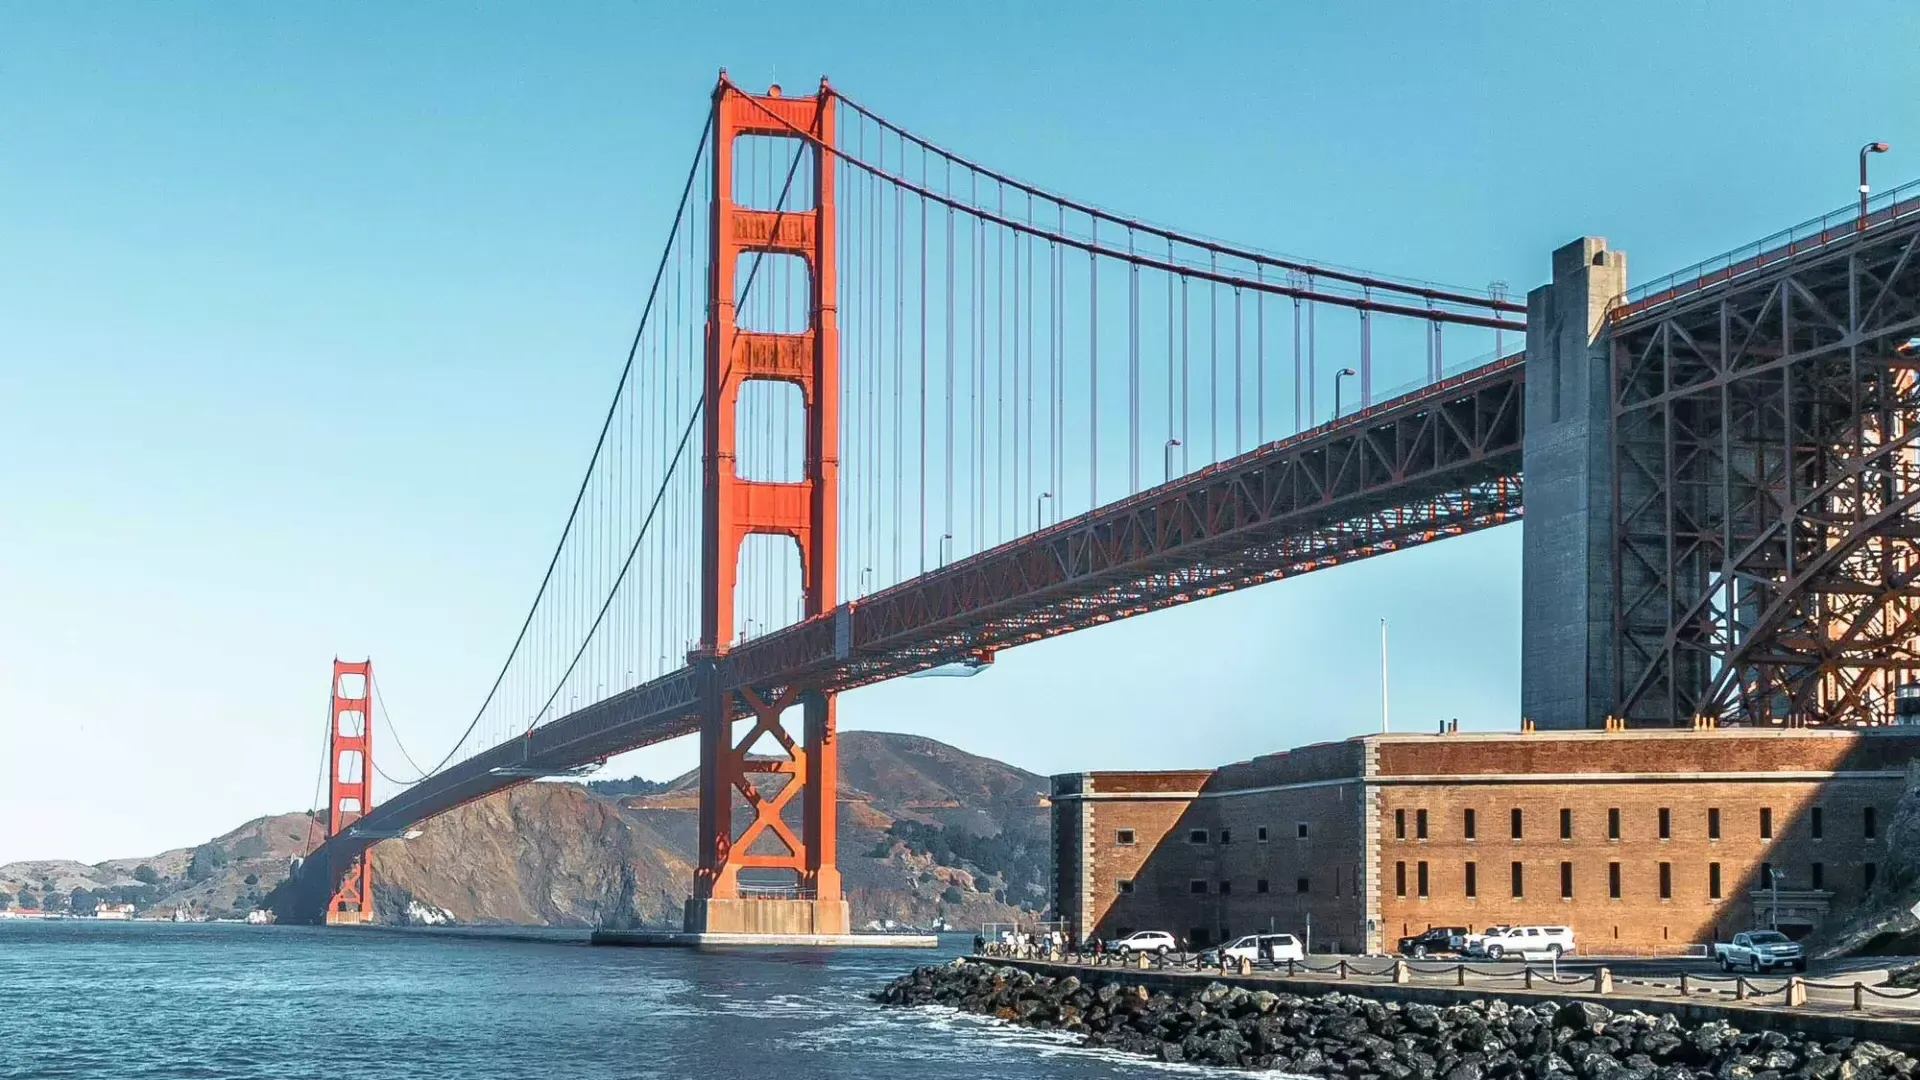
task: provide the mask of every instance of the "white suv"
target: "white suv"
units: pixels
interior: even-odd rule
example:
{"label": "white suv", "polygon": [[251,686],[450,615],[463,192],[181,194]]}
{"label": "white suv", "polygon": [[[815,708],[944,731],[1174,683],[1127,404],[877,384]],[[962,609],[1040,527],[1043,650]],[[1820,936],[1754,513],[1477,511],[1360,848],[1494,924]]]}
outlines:
{"label": "white suv", "polygon": [[1164,956],[1178,948],[1177,943],[1170,933],[1162,931],[1139,931],[1117,940],[1108,943],[1107,950],[1124,956],[1136,952],[1151,952]]}
{"label": "white suv", "polygon": [[1554,957],[1575,952],[1574,935],[1570,928],[1563,926],[1513,926],[1498,930],[1491,930],[1468,944],[1469,952],[1496,960],[1508,954],[1546,954]]}
{"label": "white suv", "polygon": [[1304,951],[1298,939],[1289,934],[1244,935],[1219,949],[1222,960],[1241,960],[1304,961]]}

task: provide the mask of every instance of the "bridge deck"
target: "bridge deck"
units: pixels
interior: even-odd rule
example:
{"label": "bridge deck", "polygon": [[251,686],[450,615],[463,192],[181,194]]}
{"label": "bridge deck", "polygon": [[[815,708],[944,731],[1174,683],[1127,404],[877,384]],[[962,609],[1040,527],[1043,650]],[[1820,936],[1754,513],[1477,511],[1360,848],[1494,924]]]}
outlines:
{"label": "bridge deck", "polygon": [[376,807],[353,830],[329,840],[309,861],[327,877],[381,837],[513,785],[696,731],[704,684],[766,687],[796,683],[836,692],[1146,612],[1516,520],[1521,512],[1522,356],[1515,354],[1062,522],[770,634],[574,712],[458,763]]}

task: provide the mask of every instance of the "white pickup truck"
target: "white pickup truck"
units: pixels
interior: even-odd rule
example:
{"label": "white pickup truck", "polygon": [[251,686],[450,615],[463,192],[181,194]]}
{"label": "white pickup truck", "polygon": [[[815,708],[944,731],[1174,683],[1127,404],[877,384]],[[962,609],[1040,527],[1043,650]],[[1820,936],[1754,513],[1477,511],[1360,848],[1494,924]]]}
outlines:
{"label": "white pickup truck", "polygon": [[1722,969],[1728,971],[1743,969],[1752,973],[1758,973],[1782,967],[1792,970],[1804,971],[1807,962],[1801,945],[1776,930],[1738,932],[1730,941],[1713,945],[1713,954]]}

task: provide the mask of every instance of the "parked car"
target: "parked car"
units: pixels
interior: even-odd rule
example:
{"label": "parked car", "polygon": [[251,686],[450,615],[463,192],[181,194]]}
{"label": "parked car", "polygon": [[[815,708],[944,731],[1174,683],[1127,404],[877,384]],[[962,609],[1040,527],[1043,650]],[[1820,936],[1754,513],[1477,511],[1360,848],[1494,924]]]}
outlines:
{"label": "parked car", "polygon": [[1432,927],[1418,935],[1398,939],[1398,953],[1416,958],[1423,958],[1432,953],[1463,951],[1468,933],[1466,927]]}
{"label": "parked car", "polygon": [[1805,971],[1806,959],[1801,945],[1778,931],[1764,930],[1737,933],[1730,942],[1716,943],[1713,947],[1713,954],[1723,970],[1730,971],[1740,967],[1756,974],[1779,967]]}
{"label": "parked car", "polygon": [[1163,956],[1178,949],[1178,944],[1170,932],[1158,931],[1139,931],[1122,938],[1107,943],[1107,951],[1124,956],[1137,952],[1146,953],[1150,952]]}
{"label": "parked car", "polygon": [[1304,961],[1305,955],[1301,942],[1292,934],[1258,934],[1242,936],[1203,955],[1202,962],[1212,964],[1243,959],[1251,961]]}
{"label": "parked car", "polygon": [[1497,960],[1508,954],[1546,953],[1555,957],[1574,952],[1575,948],[1574,936],[1570,928],[1563,926],[1511,926],[1495,932],[1492,928],[1473,945],[1473,954]]}
{"label": "parked car", "polygon": [[1494,924],[1486,927],[1478,933],[1469,933],[1463,937],[1461,950],[1464,954],[1477,956],[1484,954],[1484,943],[1487,937],[1502,934],[1511,927],[1507,924]]}

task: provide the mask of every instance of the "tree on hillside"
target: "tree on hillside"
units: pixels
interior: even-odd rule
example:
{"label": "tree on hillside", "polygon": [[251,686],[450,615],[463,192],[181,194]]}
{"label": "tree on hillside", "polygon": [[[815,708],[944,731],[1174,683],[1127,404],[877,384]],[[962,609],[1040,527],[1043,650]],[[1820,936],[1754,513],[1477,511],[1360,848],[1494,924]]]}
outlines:
{"label": "tree on hillside", "polygon": [[0,910],[6,910],[12,905],[14,898],[11,894],[4,891],[0,891]]}
{"label": "tree on hillside", "polygon": [[243,883],[249,886],[254,886],[258,885],[259,881],[257,874],[250,872],[243,879]]}
{"label": "tree on hillside", "polygon": [[225,851],[214,844],[209,843],[200,845],[193,850],[188,867],[187,877],[190,882],[198,883],[206,880],[228,865],[228,857]]}
{"label": "tree on hillside", "polygon": [[76,886],[70,893],[69,910],[76,915],[86,915],[91,914],[97,909],[98,900],[93,893],[83,887]]}
{"label": "tree on hillside", "polygon": [[132,874],[133,878],[141,884],[150,886],[159,884],[162,879],[158,872],[151,865],[143,863],[136,867]]}

